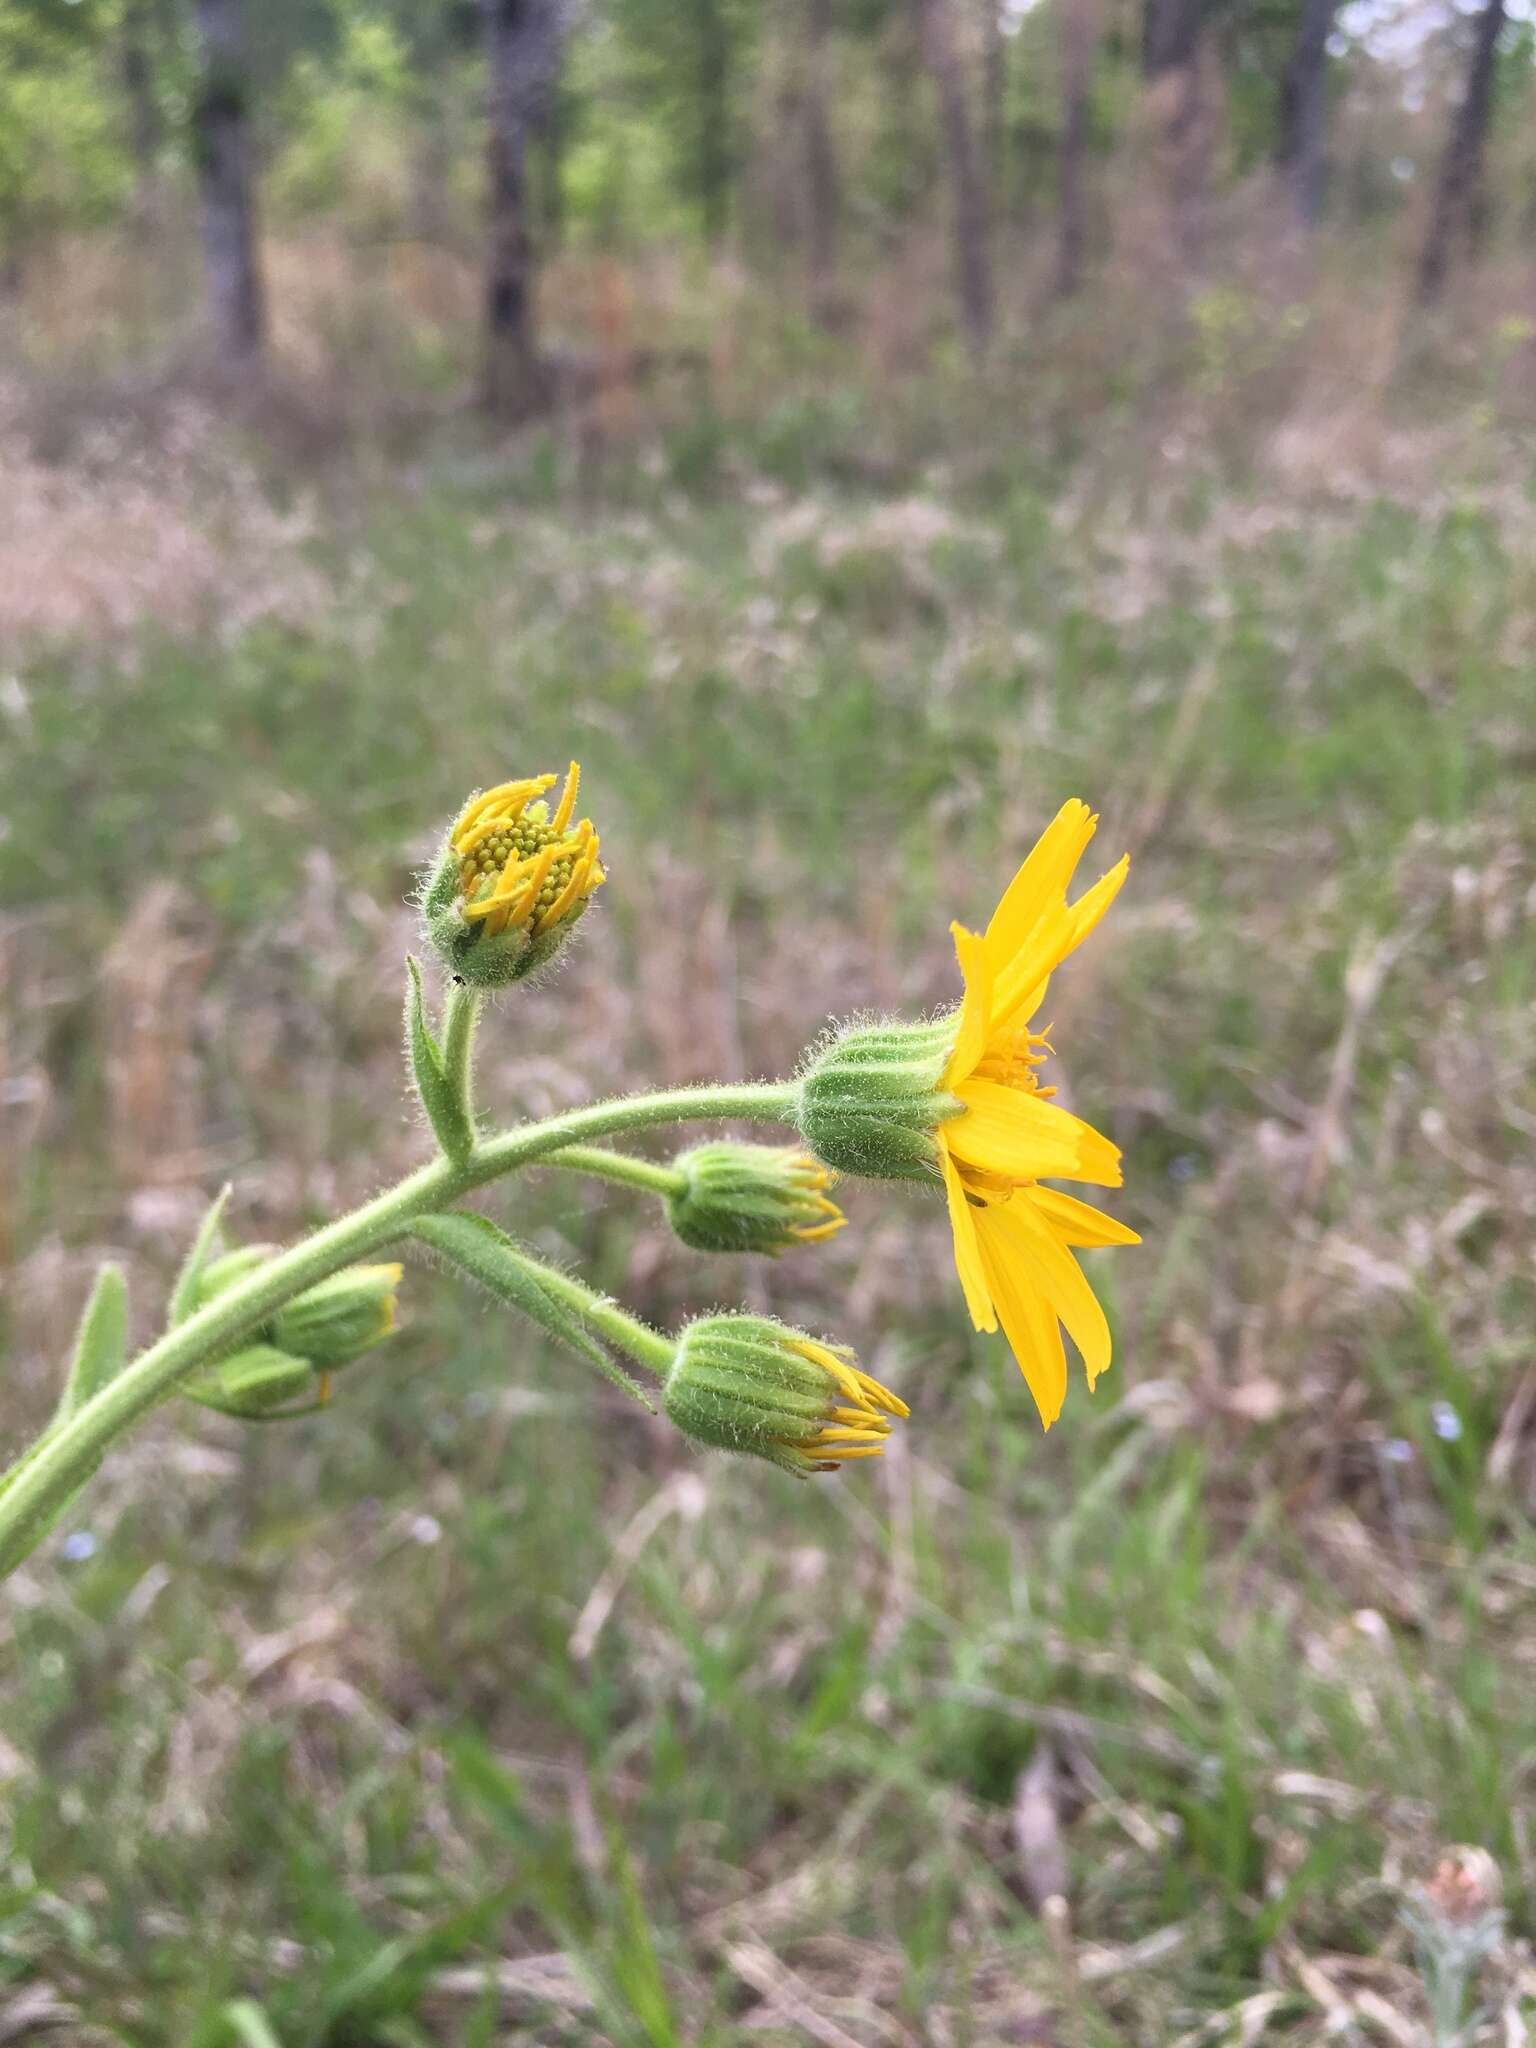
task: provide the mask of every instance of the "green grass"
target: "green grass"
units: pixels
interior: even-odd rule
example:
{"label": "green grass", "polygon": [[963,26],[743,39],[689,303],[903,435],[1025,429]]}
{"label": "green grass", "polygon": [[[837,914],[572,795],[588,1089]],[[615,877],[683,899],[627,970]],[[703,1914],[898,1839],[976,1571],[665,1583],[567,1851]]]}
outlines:
{"label": "green grass", "polygon": [[[840,393],[672,431],[596,500],[568,496],[556,442],[493,457],[453,449],[323,498],[291,602],[194,633],[80,633],[24,652],[0,773],[8,1071],[51,1088],[0,1175],[10,1439],[46,1411],[61,1344],[104,1248],[126,1258],[144,1333],[204,1194],[231,1173],[241,1236],[281,1237],[414,1156],[395,1052],[410,871],[466,787],[579,754],[613,878],[577,962],[489,1022],[487,1091],[508,1112],[700,1070],[785,1071],[831,1013],[947,999],[946,920],[978,920],[1056,803],[1079,791],[1104,810],[1104,865],[1134,840],[1131,889],[1052,999],[1071,1100],[1126,1147],[1124,1213],[1147,1242],[1094,1264],[1118,1334],[1115,1371],[1044,1440],[1001,1344],[969,1336],[935,1207],[859,1187],[837,1244],[756,1276],[670,1248],[646,1207],[540,1179],[497,1203],[653,1317],[756,1296],[849,1340],[914,1406],[903,1455],[819,1487],[692,1456],[670,1436],[424,1269],[408,1279],[406,1330],[314,1420],[260,1432],[176,1412],[117,1459],[20,1583],[0,1670],[0,2021],[153,2048],[337,2048],[442,2042],[791,2043],[815,2021],[854,2042],[1168,2043],[1267,1991],[1265,2040],[1333,2039],[1317,1978],[1423,2023],[1401,1888],[1458,1842],[1499,1860],[1515,1934],[1531,1933],[1535,1444],[1529,1408],[1533,859],[1528,710],[1536,510],[1518,489],[1469,485],[1455,503],[1291,496],[1193,457],[1175,475],[1101,451],[1100,470],[908,449],[872,402]],[[1012,1831],[1022,1778],[1046,1747],[1070,1881],[1070,1934],[1051,1937]],[[1489,2019],[1532,1998],[1511,1943],[1484,1983]],[[586,1656],[570,1640],[597,1588],[613,1603]]]}

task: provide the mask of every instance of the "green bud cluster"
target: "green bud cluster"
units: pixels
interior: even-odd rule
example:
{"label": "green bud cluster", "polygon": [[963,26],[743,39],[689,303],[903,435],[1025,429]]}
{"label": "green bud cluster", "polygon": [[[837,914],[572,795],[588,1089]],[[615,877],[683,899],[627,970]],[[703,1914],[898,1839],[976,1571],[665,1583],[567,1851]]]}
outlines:
{"label": "green bud cluster", "polygon": [[702,1144],[678,1156],[672,1164],[681,1181],[665,1203],[669,1220],[678,1239],[695,1250],[714,1253],[746,1253],[774,1255],[798,1243],[818,1241],[834,1234],[846,1221],[826,1192],[834,1177],[828,1168],[797,1148],[723,1141]]}
{"label": "green bud cluster", "polygon": [[897,1397],[852,1364],[850,1356],[772,1319],[744,1314],[723,1314],[699,1319],[684,1327],[664,1382],[663,1411],[686,1435],[705,1445],[765,1459],[798,1475],[834,1470],[844,1460],[880,1455],[894,1417],[905,1417],[908,1409]]}
{"label": "green bud cluster", "polygon": [[941,1087],[942,1078],[953,1047],[958,1020],[953,1014],[931,1024],[857,1023],[844,1026],[809,1059],[801,1075],[796,1121],[803,1138],[819,1158],[840,1172],[856,1177],[932,1181],[940,1175],[934,1132],[964,1107]]}
{"label": "green bud cluster", "polygon": [[[246,1346],[200,1371],[182,1385],[181,1391],[200,1404],[252,1420],[306,1412],[325,1397],[327,1375],[360,1357],[392,1333],[401,1266],[391,1263],[347,1267],[286,1303]],[[270,1258],[270,1247],[245,1247],[220,1256],[203,1268],[192,1305],[203,1306]]]}

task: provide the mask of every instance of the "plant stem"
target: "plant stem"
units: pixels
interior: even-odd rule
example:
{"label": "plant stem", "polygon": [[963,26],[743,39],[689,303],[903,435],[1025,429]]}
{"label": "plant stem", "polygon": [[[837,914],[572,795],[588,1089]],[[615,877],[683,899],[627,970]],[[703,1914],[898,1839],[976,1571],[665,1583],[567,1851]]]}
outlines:
{"label": "plant stem", "polygon": [[675,1168],[650,1160],[597,1147],[571,1146],[539,1162],[543,1166],[562,1168],[666,1197],[681,1192],[686,1184],[686,1177]]}
{"label": "plant stem", "polygon": [[165,1397],[195,1368],[225,1355],[293,1296],[398,1236],[414,1218],[452,1204],[476,1187],[586,1139],[679,1121],[739,1119],[788,1123],[796,1096],[794,1084],[778,1082],[674,1089],[591,1105],[483,1140],[459,1165],[440,1155],[389,1190],[263,1265],[151,1345],[14,1466],[0,1495],[0,1577],[30,1554],[115,1440]]}
{"label": "plant stem", "polygon": [[664,1377],[674,1355],[674,1342],[618,1306],[610,1297],[600,1294],[567,1273],[510,1247],[510,1255],[547,1290],[574,1309],[582,1320],[617,1345],[649,1371]]}

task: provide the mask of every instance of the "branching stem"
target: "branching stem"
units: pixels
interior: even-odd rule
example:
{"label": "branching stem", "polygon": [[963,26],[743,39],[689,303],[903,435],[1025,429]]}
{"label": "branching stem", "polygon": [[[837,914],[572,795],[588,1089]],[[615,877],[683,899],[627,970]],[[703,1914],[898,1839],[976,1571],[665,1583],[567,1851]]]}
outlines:
{"label": "branching stem", "polygon": [[[790,1122],[796,1093],[792,1083],[679,1088],[590,1105],[480,1140],[458,1164],[441,1155],[393,1187],[261,1266],[153,1343],[80,1408],[30,1448],[0,1482],[0,1577],[14,1569],[41,1541],[75,1491],[89,1478],[114,1441],[175,1390],[185,1375],[227,1354],[292,1298],[347,1264],[381,1250],[416,1218],[452,1205],[478,1186],[587,1141],[663,1124],[733,1119]],[[446,1056],[463,1060],[466,1080],[475,1005],[466,1003],[451,1009]]]}

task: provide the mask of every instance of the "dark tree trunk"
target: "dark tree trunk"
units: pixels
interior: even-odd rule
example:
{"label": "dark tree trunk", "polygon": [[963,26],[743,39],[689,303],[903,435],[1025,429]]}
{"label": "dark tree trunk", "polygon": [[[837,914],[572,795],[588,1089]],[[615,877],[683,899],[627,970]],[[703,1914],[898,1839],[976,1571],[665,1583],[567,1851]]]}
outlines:
{"label": "dark tree trunk", "polygon": [[1296,218],[1304,228],[1313,229],[1320,217],[1325,177],[1325,135],[1327,46],[1340,0],[1304,0],[1295,50],[1281,82],[1277,163],[1289,190]]}
{"label": "dark tree trunk", "polygon": [[142,0],[129,0],[122,18],[121,73],[127,106],[129,145],[135,168],[138,206],[142,212],[150,206],[156,183],[163,128],[154,88],[154,68],[150,45],[149,9]]}
{"label": "dark tree trunk", "polygon": [[983,89],[983,145],[987,175],[994,207],[1001,207],[1006,155],[1006,131],[1009,47],[1012,39],[1001,32],[996,0],[983,0],[982,10],[984,45]]}
{"label": "dark tree trunk", "polygon": [[837,237],[840,202],[838,169],[828,110],[832,0],[808,0],[802,105],[805,146],[805,180],[810,293],[813,315],[822,322],[830,318],[835,294]]}
{"label": "dark tree trunk", "polygon": [[961,316],[973,354],[983,356],[993,333],[994,315],[990,211],[969,102],[968,82],[954,33],[951,0],[920,0],[925,55],[937,88],[944,141],[954,198],[954,245]]}
{"label": "dark tree trunk", "polygon": [[1205,0],[1145,0],[1143,21],[1142,69],[1145,77],[1152,81],[1167,72],[1187,68],[1194,63],[1205,22]]}
{"label": "dark tree trunk", "polygon": [[1071,296],[1081,284],[1087,229],[1086,165],[1089,125],[1089,97],[1098,32],[1094,0],[1059,0],[1062,111],[1058,158],[1058,225],[1056,285],[1059,296]]}
{"label": "dark tree trunk", "polygon": [[242,0],[197,0],[197,18],[202,54],[202,73],[193,111],[196,157],[201,197],[206,281],[215,332],[222,355],[234,365],[259,359],[266,342],[266,310],[257,250],[249,80],[245,59]]}
{"label": "dark tree trunk", "polygon": [[1204,219],[1213,122],[1204,45],[1210,0],[1146,0],[1143,22],[1143,69],[1155,157],[1154,173],[1166,215],[1170,254],[1189,269],[1198,266],[1205,238]]}
{"label": "dark tree trunk", "polygon": [[535,268],[530,229],[528,159],[530,138],[542,114],[558,71],[561,42],[560,0],[484,0],[488,69],[488,245],[483,396],[489,410],[512,418],[524,417],[540,409],[548,396],[548,373],[537,349],[534,300]]}
{"label": "dark tree trunk", "polygon": [[1465,90],[1452,122],[1417,275],[1417,298],[1422,305],[1432,304],[1442,295],[1457,240],[1471,238],[1478,216],[1498,38],[1505,23],[1505,0],[1489,0],[1477,20]]}
{"label": "dark tree trunk", "polygon": [[696,175],[702,227],[707,241],[716,250],[724,243],[730,220],[732,149],[730,106],[731,55],[729,33],[720,0],[693,0],[697,60],[698,118]]}

